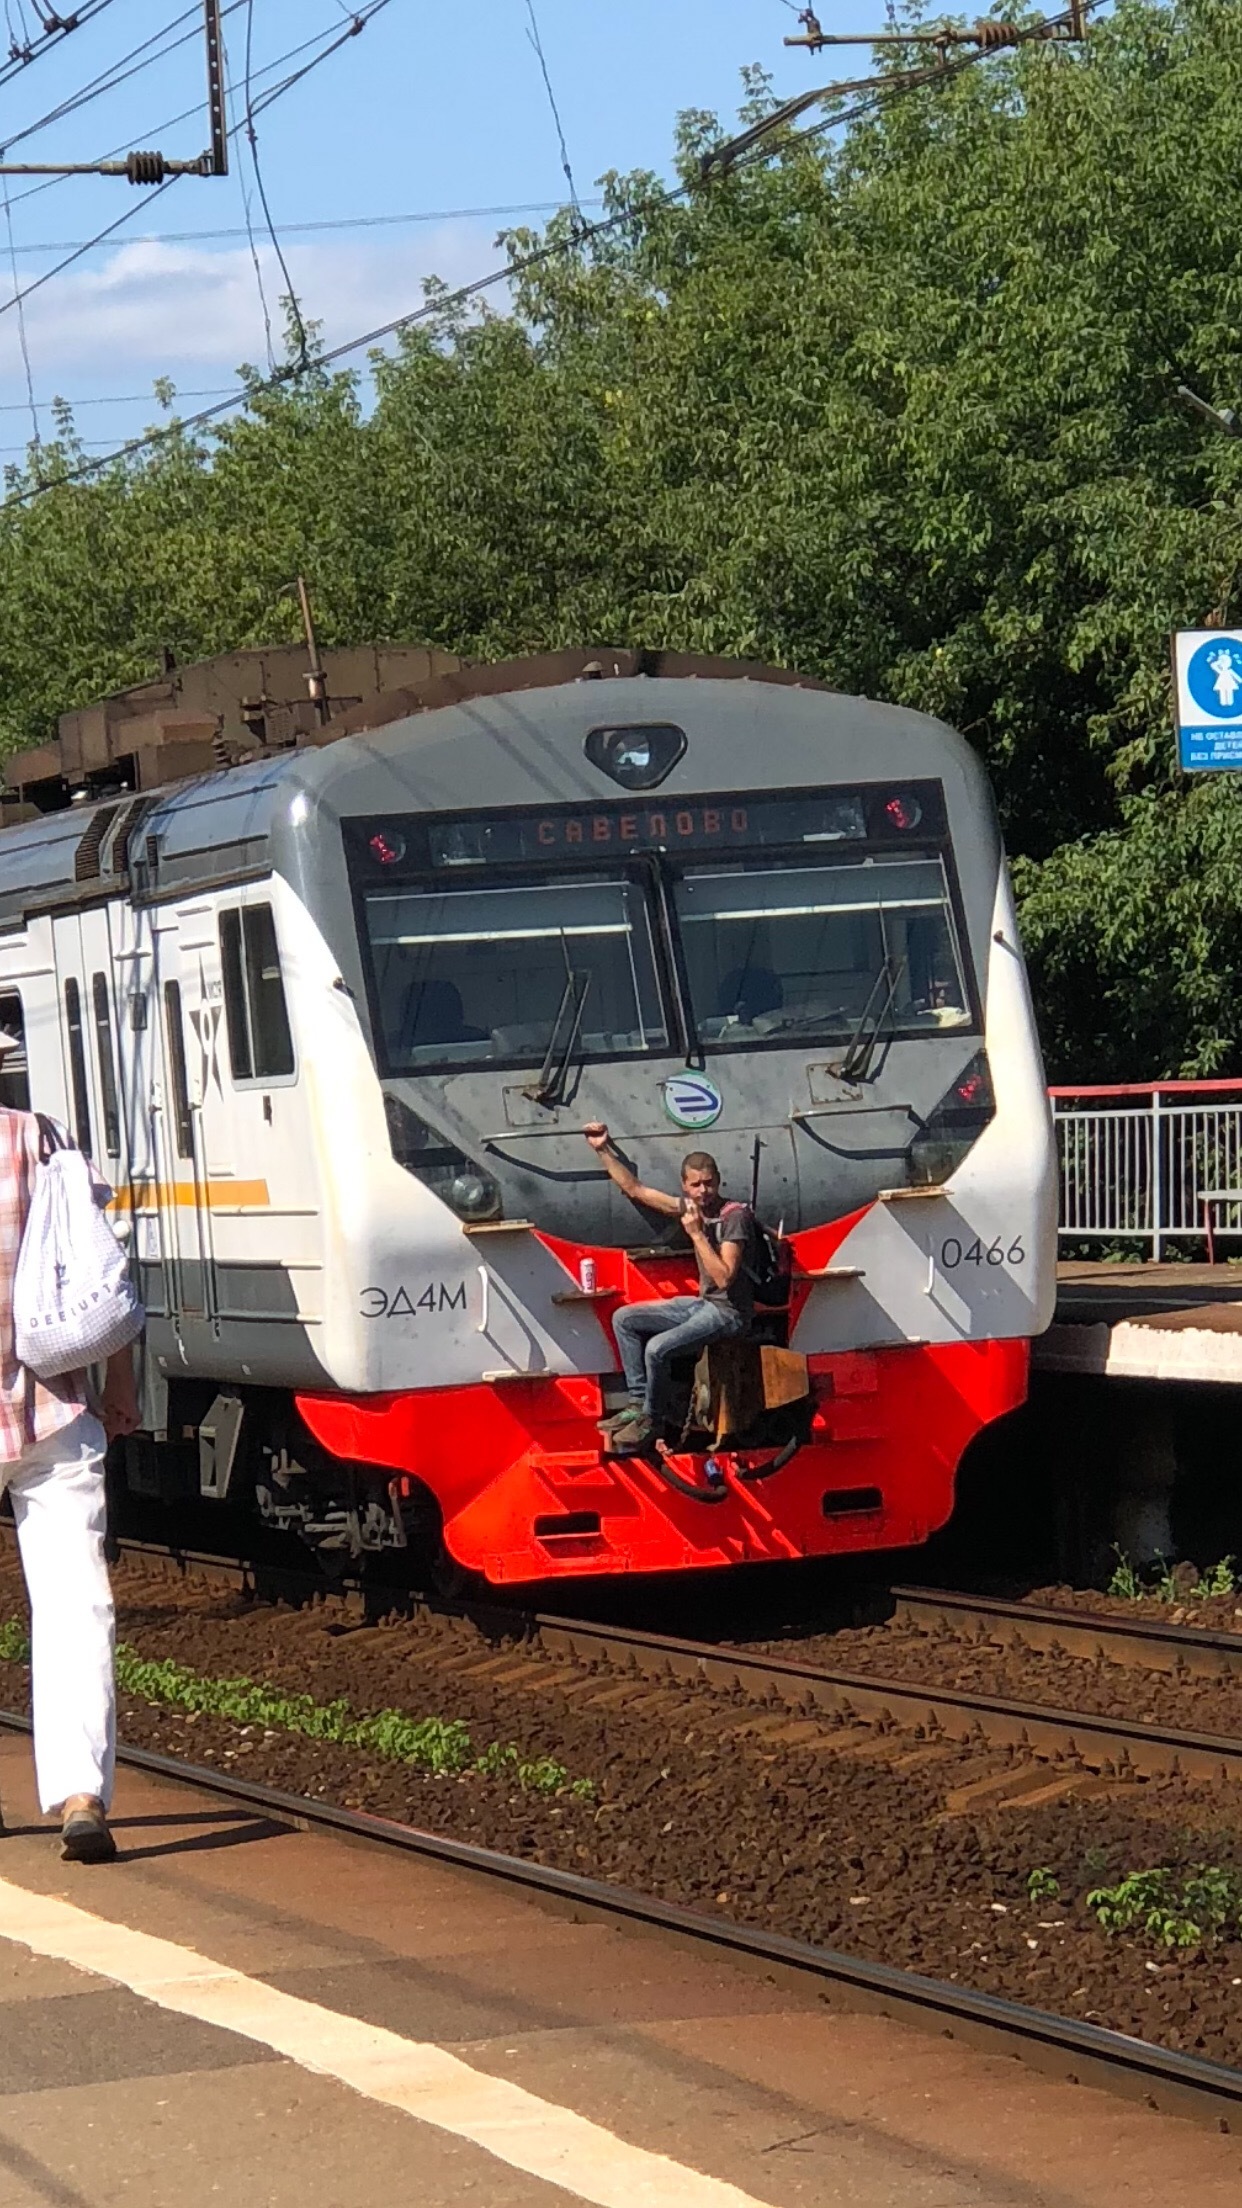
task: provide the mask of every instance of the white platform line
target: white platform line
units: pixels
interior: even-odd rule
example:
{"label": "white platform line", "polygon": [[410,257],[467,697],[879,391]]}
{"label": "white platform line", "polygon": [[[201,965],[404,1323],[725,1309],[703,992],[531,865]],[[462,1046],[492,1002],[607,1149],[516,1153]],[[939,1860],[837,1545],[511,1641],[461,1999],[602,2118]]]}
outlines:
{"label": "white platform line", "polygon": [[476,2145],[505,2163],[601,2208],[771,2208],[737,2188],[620,2139],[601,2126],[505,2080],[496,2079],[432,2043],[417,2042],[275,1989],[187,1948],[0,1879],[0,1937],[118,1984],[160,2008],[228,2030],[277,2052],[310,2072],[333,2078],[363,2095]]}

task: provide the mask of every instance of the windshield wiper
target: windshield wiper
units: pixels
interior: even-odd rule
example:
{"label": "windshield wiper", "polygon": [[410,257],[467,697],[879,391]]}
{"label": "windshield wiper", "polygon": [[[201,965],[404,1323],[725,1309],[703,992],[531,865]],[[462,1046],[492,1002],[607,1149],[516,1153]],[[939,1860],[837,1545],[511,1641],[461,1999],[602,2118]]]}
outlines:
{"label": "windshield wiper", "polygon": [[[566,982],[551,1028],[543,1065],[537,1080],[523,1086],[522,1094],[534,1102],[551,1107],[564,1103],[566,1082],[577,1046],[592,977],[590,969],[575,969],[570,966],[567,941],[562,932],[562,947],[566,965]],[[558,1057],[558,1038],[564,1029],[565,1040]]]}
{"label": "windshield wiper", "polygon": [[[906,963],[904,958],[897,962],[885,957],[851,1037],[844,1058],[828,1069],[834,1076],[848,1082],[858,1083],[868,1079],[880,1035],[891,1010]],[[877,1012],[875,1008],[882,991],[884,997]]]}

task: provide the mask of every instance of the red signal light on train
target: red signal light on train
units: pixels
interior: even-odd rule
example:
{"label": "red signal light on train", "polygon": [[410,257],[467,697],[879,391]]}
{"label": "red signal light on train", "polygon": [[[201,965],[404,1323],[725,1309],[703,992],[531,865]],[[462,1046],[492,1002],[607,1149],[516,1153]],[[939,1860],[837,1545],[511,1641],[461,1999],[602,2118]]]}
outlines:
{"label": "red signal light on train", "polygon": [[368,848],[375,862],[383,867],[399,864],[406,854],[407,846],[404,838],[399,835],[377,832],[369,840]]}
{"label": "red signal light on train", "polygon": [[923,816],[922,806],[917,798],[907,793],[891,796],[884,804],[884,813],[887,823],[893,828],[903,833],[912,830],[920,824]]}
{"label": "red signal light on train", "polygon": [[963,1104],[973,1105],[986,1099],[987,1083],[984,1075],[980,1073],[967,1073],[956,1085],[956,1095]]}

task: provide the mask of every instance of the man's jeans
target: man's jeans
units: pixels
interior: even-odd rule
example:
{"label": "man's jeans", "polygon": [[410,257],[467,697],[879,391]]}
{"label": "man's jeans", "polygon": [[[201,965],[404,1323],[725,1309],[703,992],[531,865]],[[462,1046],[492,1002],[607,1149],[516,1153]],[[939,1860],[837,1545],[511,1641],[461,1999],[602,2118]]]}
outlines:
{"label": "man's jeans", "polygon": [[731,1304],[713,1302],[698,1296],[683,1296],[623,1307],[615,1314],[614,1332],[630,1396],[652,1418],[665,1399],[668,1368],[672,1360],[716,1340],[735,1339],[745,1332],[745,1323]]}

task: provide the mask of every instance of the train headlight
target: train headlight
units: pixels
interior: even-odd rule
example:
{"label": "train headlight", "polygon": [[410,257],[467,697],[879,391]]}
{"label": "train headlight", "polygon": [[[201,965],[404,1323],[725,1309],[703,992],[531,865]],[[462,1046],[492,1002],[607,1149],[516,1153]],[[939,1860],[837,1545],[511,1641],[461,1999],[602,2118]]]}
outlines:
{"label": "train headlight", "polygon": [[585,740],[586,754],[591,763],[624,789],[650,790],[661,783],[684,754],[688,743],[685,732],[673,724],[654,723],[594,728]]}
{"label": "train headlight", "polygon": [[460,1218],[471,1223],[481,1222],[496,1216],[501,1208],[501,1193],[497,1185],[489,1176],[477,1171],[467,1171],[456,1175],[446,1190],[448,1202]]}
{"label": "train headlight", "polygon": [[388,1091],[384,1100],[393,1155],[397,1163],[428,1187],[467,1224],[480,1223],[500,1217],[504,1204],[498,1183],[446,1137],[417,1116],[400,1098]]}
{"label": "train headlight", "polygon": [[981,1050],[969,1062],[920,1128],[908,1152],[910,1184],[940,1186],[964,1158],[995,1115],[995,1101],[986,1054]]}

